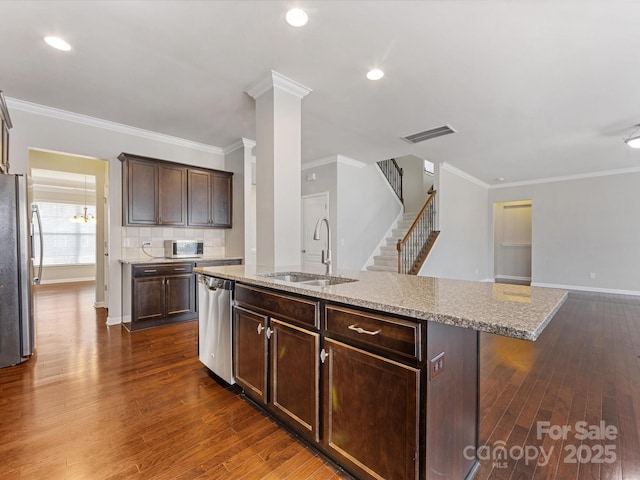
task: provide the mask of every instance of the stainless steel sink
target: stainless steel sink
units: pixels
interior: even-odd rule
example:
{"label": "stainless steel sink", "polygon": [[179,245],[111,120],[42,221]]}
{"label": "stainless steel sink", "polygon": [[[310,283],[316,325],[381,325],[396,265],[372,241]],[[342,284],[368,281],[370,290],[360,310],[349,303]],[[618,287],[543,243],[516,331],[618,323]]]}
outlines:
{"label": "stainless steel sink", "polygon": [[274,273],[258,274],[262,277],[292,283],[316,286],[324,286],[335,285],[358,281],[355,279],[339,276],[315,274],[298,272],[272,272]]}

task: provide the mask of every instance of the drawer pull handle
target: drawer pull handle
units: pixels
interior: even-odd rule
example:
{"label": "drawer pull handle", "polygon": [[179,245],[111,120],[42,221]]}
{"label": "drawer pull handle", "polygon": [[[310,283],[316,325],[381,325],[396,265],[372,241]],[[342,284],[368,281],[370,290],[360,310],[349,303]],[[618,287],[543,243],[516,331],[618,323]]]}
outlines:
{"label": "drawer pull handle", "polygon": [[184,271],[187,269],[185,268],[174,268],[174,271]]}
{"label": "drawer pull handle", "polygon": [[354,324],[355,325],[350,325],[349,324],[348,329],[353,330],[360,334],[377,335],[382,331],[380,329],[373,331],[366,330],[359,327]]}
{"label": "drawer pull handle", "polygon": [[143,271],[145,272],[143,273],[154,273],[158,271],[155,269],[147,269]]}

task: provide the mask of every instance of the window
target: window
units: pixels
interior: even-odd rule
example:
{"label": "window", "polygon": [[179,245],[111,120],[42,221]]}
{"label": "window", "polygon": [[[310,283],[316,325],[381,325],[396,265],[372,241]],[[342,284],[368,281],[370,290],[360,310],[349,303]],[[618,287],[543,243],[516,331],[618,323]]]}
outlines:
{"label": "window", "polygon": [[434,173],[434,164],[431,162],[427,160],[424,160],[424,171],[429,174],[433,175]]}
{"label": "window", "polygon": [[[92,223],[83,224],[73,223],[69,220],[71,216],[83,214],[83,206],[78,204],[43,202],[37,202],[41,214],[43,238],[43,265],[59,265],[92,264],[96,263],[96,225]],[[34,247],[37,259],[39,255],[39,243],[34,241]],[[95,211],[95,206],[88,209]]]}

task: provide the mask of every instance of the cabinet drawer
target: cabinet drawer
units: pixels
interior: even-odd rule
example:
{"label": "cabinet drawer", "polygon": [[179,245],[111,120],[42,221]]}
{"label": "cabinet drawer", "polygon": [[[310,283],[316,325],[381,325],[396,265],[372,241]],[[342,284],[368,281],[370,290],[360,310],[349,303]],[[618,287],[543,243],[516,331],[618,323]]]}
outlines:
{"label": "cabinet drawer", "polygon": [[152,276],[172,275],[179,274],[192,273],[193,267],[193,263],[190,262],[186,263],[153,264],[139,265],[133,267],[133,277]]}
{"label": "cabinet drawer", "polygon": [[319,328],[319,302],[280,294],[240,284],[236,284],[235,295],[235,300],[239,304],[259,309],[267,312],[282,319],[285,319]]}
{"label": "cabinet drawer", "polygon": [[201,268],[217,266],[240,265],[242,264],[242,259],[230,259],[208,260],[199,260],[195,261],[195,266]]}
{"label": "cabinet drawer", "polygon": [[373,346],[379,349],[396,353],[406,357],[422,361],[422,323],[401,319],[330,305],[325,306],[327,332],[351,339],[367,345]]}

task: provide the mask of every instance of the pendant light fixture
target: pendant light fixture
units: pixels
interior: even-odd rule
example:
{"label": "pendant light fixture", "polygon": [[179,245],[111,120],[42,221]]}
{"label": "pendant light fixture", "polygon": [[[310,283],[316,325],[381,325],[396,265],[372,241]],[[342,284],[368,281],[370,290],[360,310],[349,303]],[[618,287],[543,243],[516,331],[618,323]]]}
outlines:
{"label": "pendant light fixture", "polygon": [[628,136],[624,138],[624,142],[629,146],[636,149],[640,148],[640,124],[636,124],[633,130]]}
{"label": "pendant light fixture", "polygon": [[90,223],[95,225],[97,221],[95,216],[91,213],[87,213],[88,210],[86,198],[87,194],[87,181],[85,175],[84,199],[83,215],[76,215],[72,216],[69,220],[74,223],[82,224],[86,224]]}

